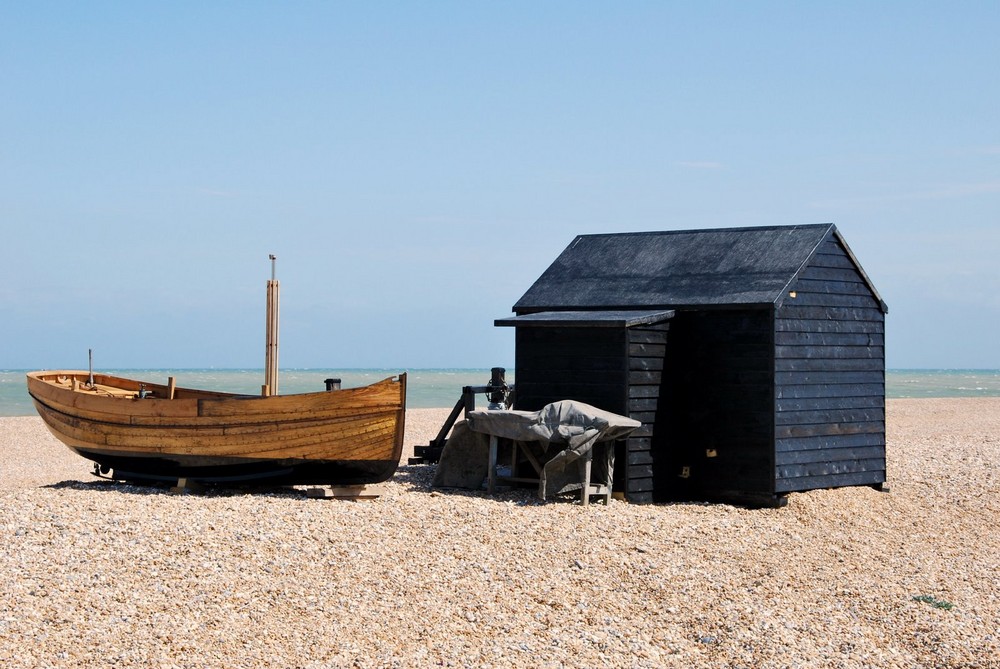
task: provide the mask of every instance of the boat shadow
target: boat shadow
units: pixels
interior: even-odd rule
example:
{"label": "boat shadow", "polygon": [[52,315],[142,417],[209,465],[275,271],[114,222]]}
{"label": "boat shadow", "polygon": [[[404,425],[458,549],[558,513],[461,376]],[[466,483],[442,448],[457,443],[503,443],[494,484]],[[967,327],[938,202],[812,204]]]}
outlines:
{"label": "boat shadow", "polygon": [[89,481],[67,480],[41,486],[43,489],[92,491],[145,496],[166,494],[172,496],[191,495],[203,497],[229,497],[250,495],[305,499],[309,497],[306,489],[278,486],[228,486],[216,484],[179,489],[168,483],[147,483],[139,484],[107,479]]}
{"label": "boat shadow", "polygon": [[[135,483],[98,477],[90,481],[76,480],[67,480],[39,486],[44,489],[55,490],[72,490],[144,496],[161,495],[206,497],[210,498],[244,496],[249,495],[290,499],[316,499],[308,493],[309,489],[323,486],[269,486],[209,484],[180,489],[170,482],[153,482]],[[433,484],[436,465],[418,465],[400,465],[387,483],[399,485],[406,493],[436,496],[460,497],[521,506],[535,506],[556,503],[561,501],[573,503],[578,496],[557,496],[544,501],[538,498],[536,487],[501,486],[491,496],[484,487],[479,489],[437,486]]]}

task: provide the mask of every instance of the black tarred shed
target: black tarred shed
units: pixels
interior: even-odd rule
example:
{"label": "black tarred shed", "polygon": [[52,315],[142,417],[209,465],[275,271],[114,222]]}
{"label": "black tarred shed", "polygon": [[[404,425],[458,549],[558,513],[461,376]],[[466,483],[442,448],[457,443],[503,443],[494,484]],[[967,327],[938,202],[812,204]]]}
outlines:
{"label": "black tarred shed", "polygon": [[516,317],[497,320],[496,325],[515,327],[516,409],[536,410],[553,400],[574,399],[640,420],[644,424],[617,451],[615,485],[632,502],[683,500],[731,500],[751,504],[782,505],[788,492],[854,485],[882,486],[885,481],[885,316],[888,308],[834,224],[806,225],[585,235],[577,236],[513,307]]}

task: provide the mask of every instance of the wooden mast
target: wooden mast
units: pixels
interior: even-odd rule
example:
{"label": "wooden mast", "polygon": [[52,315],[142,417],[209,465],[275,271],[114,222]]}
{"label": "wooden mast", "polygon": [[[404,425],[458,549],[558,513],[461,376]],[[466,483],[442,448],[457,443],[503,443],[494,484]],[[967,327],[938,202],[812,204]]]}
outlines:
{"label": "wooden mast", "polygon": [[272,254],[268,256],[271,261],[272,271],[271,279],[267,283],[266,343],[265,360],[265,382],[262,390],[264,396],[278,395],[278,345],[279,341],[278,332],[279,310],[279,283],[275,277],[275,264],[276,256]]}

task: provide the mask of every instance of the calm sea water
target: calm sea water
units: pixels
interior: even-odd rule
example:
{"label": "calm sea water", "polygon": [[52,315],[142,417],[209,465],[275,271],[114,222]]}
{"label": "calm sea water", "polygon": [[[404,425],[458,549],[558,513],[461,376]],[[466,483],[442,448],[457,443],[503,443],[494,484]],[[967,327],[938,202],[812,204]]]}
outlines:
{"label": "calm sea water", "polygon": [[[407,407],[412,408],[449,408],[455,405],[461,394],[462,386],[484,386],[490,379],[490,369],[420,369],[416,370],[360,369],[337,370],[323,369],[281,370],[279,379],[281,395],[325,390],[325,378],[341,378],[343,388],[363,386],[407,370]],[[1000,370],[888,370],[887,374],[886,393],[889,398],[967,397],[1000,396]],[[195,369],[191,370],[100,370],[117,375],[165,383],[169,376],[175,376],[178,386],[253,394],[259,393],[264,371],[257,369]],[[0,370],[0,416],[36,415],[26,390],[24,370]],[[514,383],[514,374],[508,370],[507,382]],[[482,405],[485,398],[476,398]]]}

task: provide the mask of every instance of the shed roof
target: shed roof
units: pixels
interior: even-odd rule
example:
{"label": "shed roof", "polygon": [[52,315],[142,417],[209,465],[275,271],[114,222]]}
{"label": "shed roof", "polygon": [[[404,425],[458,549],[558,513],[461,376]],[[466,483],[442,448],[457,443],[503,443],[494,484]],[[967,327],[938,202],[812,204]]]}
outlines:
{"label": "shed roof", "polygon": [[577,237],[543,273],[514,306],[515,313],[527,313],[543,310],[656,308],[708,306],[780,304],[789,286],[806,266],[824,241],[833,237],[842,245],[875,297],[881,302],[877,292],[833,224],[806,225],[583,235]]}

